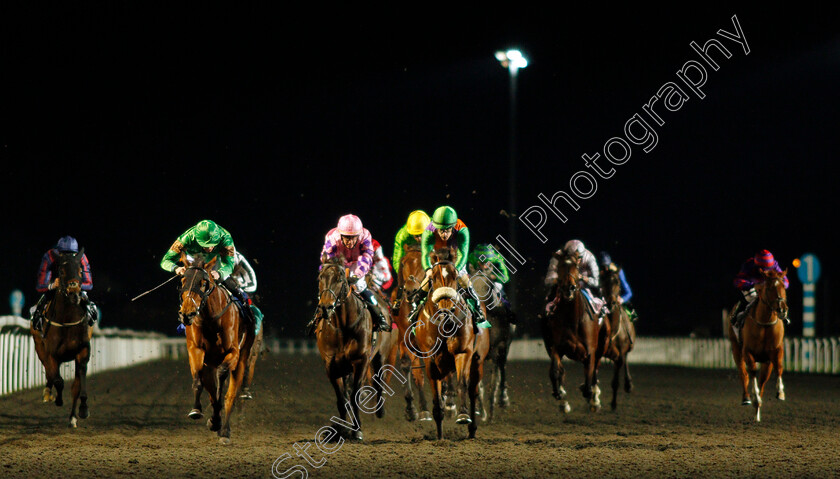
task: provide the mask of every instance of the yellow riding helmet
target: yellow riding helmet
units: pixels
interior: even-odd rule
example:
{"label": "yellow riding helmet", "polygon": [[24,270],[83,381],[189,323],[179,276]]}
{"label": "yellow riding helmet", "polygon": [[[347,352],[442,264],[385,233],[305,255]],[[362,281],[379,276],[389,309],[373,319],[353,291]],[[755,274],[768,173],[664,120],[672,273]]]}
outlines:
{"label": "yellow riding helmet", "polygon": [[414,210],[409,216],[406,225],[408,233],[414,236],[422,234],[430,222],[430,218],[423,210]]}

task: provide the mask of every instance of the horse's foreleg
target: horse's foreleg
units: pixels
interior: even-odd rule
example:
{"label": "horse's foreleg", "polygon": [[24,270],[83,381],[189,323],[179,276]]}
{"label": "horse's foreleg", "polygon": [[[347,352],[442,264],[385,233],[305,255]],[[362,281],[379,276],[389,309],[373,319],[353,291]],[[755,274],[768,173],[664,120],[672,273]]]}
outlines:
{"label": "horse's foreleg", "polygon": [[413,421],[418,418],[417,411],[413,403],[413,381],[411,377],[412,371],[412,360],[407,351],[404,350],[401,344],[400,368],[405,377],[410,379],[406,383],[404,396],[406,404],[405,411],[407,421]]}
{"label": "horse's foreleg", "polygon": [[776,372],[777,378],[776,386],[777,398],[780,400],[784,401],[785,397],[784,386],[782,378],[783,372],[784,351],[781,347],[775,354],[772,359],[773,366]]}
{"label": "horse's foreleg", "polygon": [[504,408],[509,406],[510,402],[506,380],[506,366],[508,351],[508,344],[506,341],[506,345],[500,346],[496,359],[496,368],[499,374],[498,378],[499,384],[498,388],[500,389],[500,401],[499,405]]}
{"label": "horse's foreleg", "polygon": [[467,382],[470,405],[470,422],[468,426],[468,438],[475,438],[475,434],[477,429],[476,416],[476,401],[478,393],[479,384],[483,375],[483,363],[478,353],[474,353],[469,364],[469,371],[467,377]]}
{"label": "horse's foreleg", "polygon": [[384,414],[383,390],[382,381],[387,385],[387,382],[390,377],[390,372],[386,371],[382,371],[383,361],[381,352],[374,355],[371,361],[371,365],[368,376],[374,375],[378,375],[380,372],[383,372],[382,376],[379,376],[379,381],[371,381],[373,387],[376,392],[376,398],[377,404],[382,404],[382,406],[377,408],[375,414],[378,418],[382,418]]}
{"label": "horse's foreleg", "polygon": [[596,412],[601,408],[600,397],[600,389],[598,385],[597,374],[597,369],[600,358],[593,354],[587,357],[585,369],[586,379],[584,386],[585,390],[584,395],[589,401],[591,412]]}
{"label": "horse's foreleg", "polygon": [[470,424],[472,421],[467,404],[469,393],[468,389],[470,382],[470,370],[472,359],[472,353],[464,353],[457,356],[455,360],[456,369],[455,382],[456,391],[452,392],[458,395],[458,400],[460,404],[459,413],[456,419],[456,423],[461,424]]}
{"label": "horse's foreleg", "polygon": [[772,372],[772,364],[768,363],[762,363],[759,374],[754,383],[755,404],[756,412],[756,422],[760,421],[760,408],[762,404],[762,399],[764,387]]}
{"label": "horse's foreleg", "polygon": [[571,408],[567,400],[567,394],[564,388],[565,380],[565,371],[562,363],[561,356],[556,350],[552,350],[549,375],[553,391],[553,396],[560,401],[560,407],[562,412],[566,413],[570,412]]}
{"label": "horse's foreleg", "polygon": [[235,402],[239,394],[240,389],[244,379],[247,366],[248,358],[240,354],[239,357],[239,362],[233,370],[228,372],[228,385],[224,401],[224,408],[225,414],[222,422],[222,426],[218,434],[220,437],[220,443],[224,445],[230,444],[230,422]]}
{"label": "horse's foreleg", "polygon": [[361,418],[359,412],[357,393],[361,388],[367,372],[369,372],[370,366],[370,357],[357,361],[354,365],[352,390],[349,398],[353,414],[355,415],[357,428],[354,432],[353,430],[351,438],[355,440],[362,441],[363,439],[363,434],[361,428]]}
{"label": "horse's foreleg", "polygon": [[629,369],[629,362],[627,358],[628,351],[621,355],[623,361],[624,367],[624,380],[625,378],[624,386],[625,392],[630,393],[633,391],[633,387],[632,378]]}
{"label": "horse's foreleg", "polygon": [[444,417],[442,391],[442,384],[440,379],[433,379],[431,371],[431,365],[427,363],[426,366],[433,397],[433,417],[436,423],[437,438],[438,440],[442,439],[442,422]]}
{"label": "horse's foreleg", "polygon": [[221,399],[218,391],[219,389],[217,373],[215,368],[207,366],[201,369],[200,374],[200,382],[208,393],[210,400],[210,404],[213,411],[211,417],[207,420],[207,425],[210,430],[215,432],[220,430],[221,426]]}
{"label": "horse's foreleg", "polygon": [[[69,420],[69,426],[73,428],[77,428],[77,418],[87,418],[89,415],[87,404],[86,383],[86,378],[87,366],[90,352],[89,348],[85,348],[77,354],[75,361],[75,378],[71,388],[72,399],[72,403]],[[77,413],[77,407],[81,401],[81,405],[78,409],[78,416]]]}
{"label": "horse's foreleg", "polygon": [[433,419],[429,411],[428,405],[424,389],[425,384],[424,371],[429,369],[424,359],[419,358],[415,358],[412,364],[412,372],[413,380],[417,389],[417,394],[420,408],[419,421],[429,421]]}
{"label": "horse's foreleg", "polygon": [[753,403],[750,398],[749,383],[750,378],[743,353],[739,346],[732,340],[732,351],[733,357],[742,387],[742,405],[749,405]]}
{"label": "horse's foreleg", "polygon": [[614,410],[617,408],[617,397],[618,391],[620,384],[620,374],[622,369],[625,365],[625,360],[623,356],[619,355],[616,359],[613,364],[614,371],[613,378],[611,384],[613,394],[611,404],[611,409]]}
{"label": "horse's foreleg", "polygon": [[199,348],[189,337],[187,343],[189,364],[192,380],[192,386],[194,394],[194,403],[193,408],[187,415],[192,419],[197,420],[203,418],[201,401],[202,385],[201,374],[204,361],[205,351]]}

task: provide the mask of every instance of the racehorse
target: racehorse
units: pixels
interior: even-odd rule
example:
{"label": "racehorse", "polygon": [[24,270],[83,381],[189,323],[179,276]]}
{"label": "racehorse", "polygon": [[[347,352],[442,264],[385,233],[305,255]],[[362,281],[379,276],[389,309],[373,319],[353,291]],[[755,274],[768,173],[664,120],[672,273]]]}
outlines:
{"label": "racehorse", "polygon": [[[90,358],[92,330],[88,321],[86,308],[82,303],[82,270],[81,261],[84,254],[84,247],[76,253],[68,252],[60,254],[57,264],[58,287],[55,291],[55,296],[45,307],[44,335],[31,324],[30,330],[38,357],[44,367],[47,383],[43,391],[43,402],[55,401],[56,406],[62,406],[64,382],[58,369],[63,362],[75,361],[75,378],[71,389],[73,400],[69,421],[70,427],[77,428],[77,418],[86,419],[89,415],[86,385],[87,366]],[[52,395],[51,390],[54,385],[57,394]]]}
{"label": "racehorse", "polygon": [[[774,368],[777,375],[776,391],[778,400],[785,401],[784,385],[782,379],[784,355],[784,324],[780,319],[787,317],[788,310],[784,280],[787,270],[781,272],[771,271],[765,274],[764,281],[755,287],[758,298],[745,314],[740,343],[735,335],[734,324],[728,330],[734,360],[742,383],[742,405],[754,405],[756,413],[755,420],[759,422],[764,387]],[[761,363],[760,375],[756,378],[756,363]],[[752,382],[752,391],[749,390]]]}
{"label": "racehorse", "polygon": [[[464,299],[458,291],[457,271],[452,261],[456,253],[453,248],[436,250],[431,255],[432,264],[428,297],[415,323],[414,335],[409,334],[410,347],[416,355],[422,357],[433,395],[433,416],[436,422],[438,439],[442,438],[443,403],[442,382],[454,372],[461,407],[455,423],[468,425],[469,438],[474,438],[477,427],[476,420],[476,400],[479,392],[478,387],[483,375],[483,363],[489,352],[489,333],[484,329],[475,329],[473,317]],[[467,405],[467,394],[469,398],[469,409]]]}
{"label": "racehorse", "polygon": [[[419,292],[425,274],[421,261],[422,253],[420,247],[407,247],[405,255],[401,258],[398,279],[398,287],[393,294],[393,302],[395,306],[395,321],[399,330],[399,344],[401,367],[405,377],[413,376],[413,381],[408,382],[405,389],[405,398],[406,404],[405,413],[408,420],[432,421],[432,415],[429,411],[424,391],[423,362],[407,346],[405,339],[410,327],[408,318],[412,310],[410,298]],[[414,405],[414,392],[415,388],[418,394],[420,410],[419,414]]]}
{"label": "racehorse", "polygon": [[[506,364],[515,326],[510,323],[508,314],[503,305],[501,295],[494,287],[494,282],[480,270],[471,276],[472,283],[478,297],[482,302],[487,313],[487,317],[491,324],[489,340],[490,348],[488,359],[493,361],[494,366],[489,385],[491,388],[492,394],[490,402],[489,415],[485,416],[488,421],[492,419],[496,404],[503,408],[510,405],[506,376]],[[483,395],[480,391],[479,396],[481,405],[480,409],[484,410]]]}
{"label": "racehorse", "polygon": [[[217,432],[221,444],[230,445],[230,423],[231,413],[242,386],[255,340],[253,325],[247,324],[230,293],[217,285],[212,275],[218,256],[206,261],[204,255],[198,255],[192,260],[182,252],[181,261],[186,269],[182,278],[179,293],[180,297],[179,320],[185,325],[186,340],[191,373],[193,380],[194,406],[187,416],[196,420],[203,417],[200,396],[203,388],[209,393],[213,414],[207,423],[211,431]],[[221,417],[222,407],[225,414]]]}
{"label": "racehorse", "polygon": [[611,406],[612,411],[617,408],[617,398],[621,371],[624,370],[624,388],[627,393],[631,392],[633,388],[632,378],[629,371],[627,356],[633,349],[636,336],[635,328],[621,302],[621,292],[620,269],[614,268],[603,268],[600,275],[602,292],[610,312],[608,317],[611,333],[609,345],[605,356],[614,362],[614,373],[611,386],[613,391]]}
{"label": "racehorse", "polygon": [[562,363],[563,355],[583,364],[584,368],[585,381],[580,388],[584,397],[589,403],[590,411],[597,412],[601,406],[597,374],[601,358],[605,355],[610,335],[610,326],[608,322],[600,320],[592,310],[581,288],[581,275],[579,271],[576,258],[558,254],[558,280],[554,305],[543,319],[543,330],[544,344],[551,361],[549,374],[553,390],[553,396],[560,401],[560,409],[567,413],[572,409],[566,399],[565,382],[565,370]]}
{"label": "racehorse", "polygon": [[[319,320],[316,326],[316,340],[327,374],[336,396],[337,406],[342,422],[340,429],[341,435],[357,441],[363,440],[359,411],[359,396],[374,354],[372,332],[373,322],[370,314],[363,300],[354,293],[347,276],[350,272],[346,269],[344,257],[338,256],[332,259],[322,259],[322,268],[318,276],[319,294],[317,313]],[[380,384],[374,381],[377,392],[381,398]],[[348,413],[352,415],[351,421],[347,421]]]}

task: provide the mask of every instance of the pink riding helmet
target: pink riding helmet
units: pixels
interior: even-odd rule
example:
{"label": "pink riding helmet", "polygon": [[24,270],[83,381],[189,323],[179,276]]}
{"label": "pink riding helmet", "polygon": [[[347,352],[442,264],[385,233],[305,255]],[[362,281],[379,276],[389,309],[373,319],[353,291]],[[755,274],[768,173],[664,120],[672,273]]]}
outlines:
{"label": "pink riding helmet", "polygon": [[341,217],[338,222],[337,229],[340,234],[346,236],[356,236],[362,233],[363,227],[361,220],[357,216],[350,214]]}
{"label": "pink riding helmet", "polygon": [[770,268],[774,265],[775,261],[773,255],[769,251],[765,249],[760,251],[755,255],[754,260],[757,266],[764,268]]}

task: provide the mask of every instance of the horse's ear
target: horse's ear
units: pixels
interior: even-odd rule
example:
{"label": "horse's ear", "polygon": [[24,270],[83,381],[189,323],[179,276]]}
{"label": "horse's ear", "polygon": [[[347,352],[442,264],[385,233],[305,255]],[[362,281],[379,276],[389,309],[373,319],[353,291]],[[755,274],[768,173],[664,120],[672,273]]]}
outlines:
{"label": "horse's ear", "polygon": [[76,257],[82,258],[83,256],[84,258],[84,247],[81,247],[76,255]]}
{"label": "horse's ear", "polygon": [[328,256],[326,254],[322,254],[320,258],[320,260],[322,264],[326,264],[328,260]]}
{"label": "horse's ear", "polygon": [[788,268],[785,268],[782,273],[782,277],[787,276],[787,274]]}

